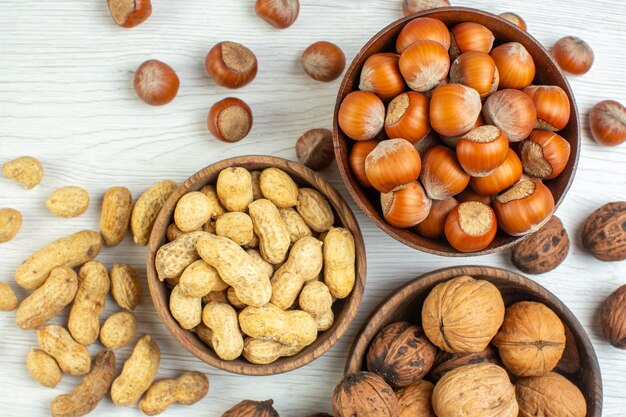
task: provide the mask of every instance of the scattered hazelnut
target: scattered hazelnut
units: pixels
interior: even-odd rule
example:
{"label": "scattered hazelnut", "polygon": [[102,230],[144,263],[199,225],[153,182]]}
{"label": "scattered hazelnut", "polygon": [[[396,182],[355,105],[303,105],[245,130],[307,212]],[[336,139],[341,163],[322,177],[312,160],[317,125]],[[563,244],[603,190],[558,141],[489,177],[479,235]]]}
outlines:
{"label": "scattered hazelnut", "polygon": [[325,82],[329,82],[335,80],[342,74],[346,64],[345,56],[342,50],[336,45],[332,43],[323,41],[319,41],[309,46],[303,53],[301,57],[301,63],[306,74],[315,80]]}
{"label": "scattered hazelnut", "polygon": [[206,58],[205,63],[205,67],[207,72],[214,80],[218,85],[232,89],[242,87],[253,81],[257,74],[258,66],[256,57],[252,51],[246,47],[240,44],[232,42],[220,42],[211,49]]}
{"label": "scattered hazelnut", "polygon": [[550,220],[542,227],[528,238],[515,246],[512,252],[512,261],[514,265],[524,273],[533,274],[541,274],[552,270],[559,266],[565,259],[568,254],[570,246],[570,241],[566,230],[558,217],[552,216]]}
{"label": "scattered hazelnut", "polygon": [[276,28],[280,29],[284,29],[292,25],[298,19],[300,5],[299,4],[299,0],[257,0],[255,8],[257,15]]}
{"label": "scattered hazelnut", "polygon": [[107,0],[109,10],[115,23],[124,28],[132,28],[142,23],[149,18],[152,12],[151,0]]}
{"label": "scattered hazelnut", "polygon": [[618,102],[610,100],[606,100],[595,105],[591,111],[589,116],[591,133],[595,141],[601,145],[610,146],[616,146],[626,142],[626,108]]}
{"label": "scattered hazelnut", "polygon": [[399,406],[397,398],[392,388],[379,376],[372,372],[359,372],[346,376],[335,388],[333,392],[333,416],[340,417],[370,416],[383,417],[397,417],[399,412]]}
{"label": "scattered hazelnut", "polygon": [[593,65],[594,59],[594,53],[590,46],[580,38],[572,36],[562,38],[556,42],[551,51],[554,59],[562,70],[574,75],[581,75],[587,73]]}
{"label": "scattered hazelnut", "polygon": [[626,349],[626,285],[623,285],[613,292],[603,303],[601,314],[602,330],[605,336],[613,346],[622,349]]}
{"label": "scattered hazelnut", "polygon": [[179,87],[179,79],[176,73],[169,65],[157,60],[149,60],[140,65],[135,74],[133,84],[136,93],[140,99],[148,104],[157,106],[166,104],[170,102],[176,97]]}
{"label": "scattered hazelnut", "polygon": [[585,222],[583,229],[583,245],[596,258],[603,261],[620,261],[626,259],[626,215],[626,202],[615,202],[606,204],[595,211],[589,216]]}
{"label": "scattered hazelnut", "polygon": [[447,0],[403,0],[403,11],[404,17],[424,10],[441,7],[449,7],[451,3]]}
{"label": "scattered hazelnut", "polygon": [[252,128],[253,118],[250,107],[240,99],[231,97],[220,101],[214,104],[210,109],[207,120],[208,130],[218,139],[227,142],[236,142],[246,137]]}
{"label": "scattered hazelnut", "polygon": [[297,158],[302,164],[315,171],[320,171],[331,165],[335,158],[332,133],[329,129],[318,128],[307,131],[297,140],[295,147]]}
{"label": "scattered hazelnut", "polygon": [[502,13],[498,16],[512,23],[517,26],[521,29],[525,31],[527,30],[527,26],[526,23],[523,18],[516,14],[511,12],[504,12],[506,13]]}
{"label": "scattered hazelnut", "polygon": [[587,416],[587,404],[584,396],[578,388],[566,378],[556,373],[550,373],[542,376],[523,378],[519,379],[516,383],[516,395],[519,406],[519,417],[550,416],[584,417]]}

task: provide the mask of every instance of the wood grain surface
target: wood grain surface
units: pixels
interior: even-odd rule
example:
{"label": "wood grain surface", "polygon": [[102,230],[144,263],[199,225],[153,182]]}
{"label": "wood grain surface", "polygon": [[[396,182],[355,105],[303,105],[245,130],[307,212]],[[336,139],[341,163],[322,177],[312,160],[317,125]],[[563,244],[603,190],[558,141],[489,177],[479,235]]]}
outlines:
{"label": "wood grain surface", "polygon": [[[202,167],[226,158],[249,154],[267,154],[295,160],[294,141],[307,129],[321,127],[330,128],[339,81],[323,84],[310,80],[300,69],[299,55],[309,44],[322,39],[340,44],[350,61],[376,32],[402,16],[400,0],[301,0],[301,15],[293,27],[279,32],[254,15],[254,1],[155,0],[153,17],[133,30],[124,30],[112,23],[104,0],[0,1],[0,163],[25,154],[39,157],[47,169],[43,183],[31,191],[0,177],[0,206],[18,208],[24,215],[24,227],[13,241],[0,245],[0,279],[10,281],[21,299],[26,295],[13,281],[14,270],[31,253],[58,237],[98,225],[101,198],[108,186],[127,185],[135,197],[159,179],[169,178],[181,182]],[[479,7],[492,12],[516,11],[526,19],[531,34],[548,46],[564,35],[579,35],[594,47],[597,62],[587,76],[570,78],[582,118],[582,148],[578,172],[571,189],[557,213],[572,236],[571,254],[558,269],[534,279],[556,295],[572,310],[589,334],[598,355],[604,381],[604,417],[623,417],[626,406],[626,352],[610,347],[601,337],[598,308],[603,299],[626,280],[626,263],[600,263],[582,249],[580,233],[586,215],[608,201],[626,200],[626,146],[605,149],[591,141],[586,117],[593,103],[610,98],[626,103],[626,55],[620,52],[625,42],[626,3],[614,1],[455,0],[454,5]],[[417,252],[388,237],[356,209],[341,181],[335,166],[322,173],[351,204],[362,229],[368,252],[367,284],[359,314],[344,337],[325,355],[301,369],[270,377],[245,377],[221,372],[196,359],[172,338],[153,309],[145,282],[143,301],[136,311],[140,325],[138,334],[151,333],[161,348],[162,359],[158,377],[174,376],[187,369],[208,373],[211,385],[209,395],[194,407],[175,406],[163,415],[217,417],[240,400],[273,398],[280,415],[297,417],[330,410],[331,391],[341,377],[351,340],[376,305],[398,286],[427,271],[460,264],[483,264],[513,269],[508,252],[470,259],[450,259]],[[14,313],[0,313],[0,415],[8,417],[46,416],[51,399],[74,388],[79,379],[65,376],[55,390],[41,387],[28,375],[24,362],[29,349],[36,346],[35,333],[17,330]],[[204,73],[203,60],[211,46],[222,40],[242,41],[258,55],[260,72],[254,83],[233,92],[216,86]],[[177,71],[182,82],[178,98],[167,106],[155,108],[139,102],[132,89],[132,73],[146,58],[162,59]],[[213,139],[206,129],[206,116],[212,103],[229,96],[241,97],[251,106],[256,121],[248,139],[229,145]],[[74,219],[55,218],[44,206],[45,199],[57,186],[80,185],[91,192],[92,203],[86,214]],[[126,262],[145,275],[146,248],[134,246],[128,236],[121,246],[104,249],[99,258],[107,264]],[[140,416],[139,409],[116,407],[106,398],[91,415]],[[116,351],[119,369],[129,354],[131,346]],[[118,310],[109,297],[104,317]],[[66,312],[53,322],[66,323]],[[102,348],[91,346],[92,354]]]}

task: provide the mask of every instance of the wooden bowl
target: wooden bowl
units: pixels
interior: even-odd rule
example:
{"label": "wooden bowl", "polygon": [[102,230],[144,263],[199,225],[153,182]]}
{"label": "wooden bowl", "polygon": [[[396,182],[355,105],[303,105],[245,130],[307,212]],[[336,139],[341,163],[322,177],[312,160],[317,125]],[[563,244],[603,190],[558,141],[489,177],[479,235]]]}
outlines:
{"label": "wooden bowl", "polygon": [[506,270],[484,266],[464,266],[446,268],[427,273],[407,283],[395,291],[381,303],[377,307],[367,320],[352,344],[345,368],[345,374],[351,374],[366,368],[365,360],[371,340],[384,326],[399,321],[408,321],[415,324],[421,324],[421,308],[426,297],[436,285],[458,276],[467,275],[493,283],[500,291],[507,306],[520,301],[534,301],[543,303],[554,311],[560,318],[566,327],[566,333],[569,340],[576,343],[567,343],[564,356],[555,371],[567,377],[581,390],[586,399],[588,408],[587,417],[600,417],[602,408],[602,384],[599,366],[594,349],[584,329],[570,310],[554,295],[544,288],[528,278]]}
{"label": "wooden bowl", "polygon": [[482,251],[470,253],[462,253],[453,248],[444,240],[433,240],[425,238],[408,229],[403,229],[392,226],[385,221],[381,211],[379,193],[374,189],[363,188],[352,174],[347,161],[354,141],[346,136],[338,126],[338,113],[340,105],[347,94],[358,89],[360,75],[364,62],[373,54],[383,52],[395,52],[395,40],[406,24],[417,17],[426,16],[439,19],[450,27],[460,22],[474,22],[484,25],[492,31],[496,39],[494,46],[511,41],[519,42],[527,49],[534,59],[538,71],[533,84],[545,84],[556,85],[564,89],[570,99],[571,109],[571,118],[566,128],[559,132],[571,144],[571,155],[564,171],[558,178],[544,182],[554,195],[557,208],[562,202],[573,180],[577,165],[580,151],[580,129],[579,116],[573,93],[566,78],[548,52],[537,40],[511,23],[493,14],[469,8],[452,7],[436,9],[415,14],[396,21],[382,30],[367,43],[355,58],[345,75],[338,94],[334,117],[334,148],[341,174],[349,192],[357,204],[376,225],[392,237],[410,247],[429,253],[445,256],[475,256],[497,252],[518,243],[526,237],[511,237],[500,231],[492,243]]}
{"label": "wooden bowl", "polygon": [[[297,163],[280,158],[268,156],[242,156],[224,160],[209,166],[196,173],[184,182],[168,199],[157,218],[152,231],[148,247],[147,264],[147,275],[150,293],[157,312],[168,330],[183,347],[203,361],[215,367],[234,373],[248,375],[271,375],[289,371],[305,365],[322,355],[333,346],[344,333],[355,316],[363,294],[366,274],[366,254],[362,235],[358,224],[347,203],[334,188],[319,175],[311,170]],[[191,331],[182,329],[169,311],[169,295],[170,291],[165,282],[159,281],[155,267],[155,256],[157,251],[166,241],[166,228],[173,220],[173,213],[177,202],[186,193],[198,190],[207,184],[215,184],[218,175],[224,168],[239,166],[251,170],[260,170],[270,167],[277,167],[288,173],[299,185],[314,188],[324,195],[332,206],[337,224],[349,229],[354,236],[356,252],[356,281],[354,289],[348,298],[334,302],[335,322],[330,329],[319,334],[317,340],[296,355],[279,359],[272,364],[264,365],[255,365],[242,358],[232,361],[225,361],[221,359]]]}

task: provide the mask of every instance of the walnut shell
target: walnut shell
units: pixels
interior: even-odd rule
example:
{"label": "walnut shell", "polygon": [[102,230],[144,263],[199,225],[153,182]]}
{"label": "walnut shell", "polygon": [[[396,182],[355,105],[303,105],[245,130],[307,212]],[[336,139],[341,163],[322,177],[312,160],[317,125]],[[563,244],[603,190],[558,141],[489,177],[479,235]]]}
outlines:
{"label": "walnut shell", "polygon": [[496,365],[484,363],[480,364],[462,366],[444,375],[434,388],[432,402],[435,413],[438,417],[483,417],[487,416],[508,417],[518,417],[518,404],[515,397],[515,389],[504,369]]}
{"label": "walnut shell", "polygon": [[273,399],[267,399],[269,400],[262,401],[244,400],[239,403],[224,413],[221,417],[279,417],[278,412],[273,407]]}
{"label": "walnut shell", "polygon": [[516,382],[516,395],[519,406],[519,417],[533,417],[537,416],[558,417],[585,417],[587,414],[587,407],[585,398],[581,392],[577,387],[564,377],[555,373],[549,373],[543,376],[522,378]]}
{"label": "walnut shell", "polygon": [[422,325],[427,336],[433,344],[441,349],[451,353],[459,353],[480,352],[485,349],[497,332],[503,321],[505,309],[503,300],[499,291],[492,283],[467,276],[462,276],[440,284],[434,287],[424,302],[422,312]]}
{"label": "walnut shell", "polygon": [[497,350],[492,345],[488,345],[484,351],[476,353],[461,353],[453,354],[441,351],[437,358],[436,363],[428,374],[428,378],[435,382],[439,381],[446,373],[465,365],[484,363],[491,363],[500,366],[502,366]]}
{"label": "walnut shell", "polygon": [[333,412],[336,417],[399,417],[399,406],[397,398],[391,387],[377,374],[370,372],[358,372],[344,378],[335,388],[333,394]]}
{"label": "walnut shell", "polygon": [[587,219],[584,225],[583,232],[583,244],[585,248],[591,252],[593,256],[602,261],[618,261],[626,259],[626,202],[613,202],[605,205],[593,212]]}
{"label": "walnut shell", "polygon": [[556,314],[542,303],[525,301],[516,303],[507,308],[503,326],[494,339],[494,344],[498,349],[501,358],[507,369],[515,375],[520,376],[538,376],[546,374],[556,367],[564,352],[566,339],[564,325]]}
{"label": "walnut shell", "polygon": [[601,315],[603,333],[613,346],[622,349],[626,349],[626,285],[623,285],[611,294],[603,303]]}
{"label": "walnut shell", "polygon": [[371,343],[367,356],[367,370],[377,373],[390,385],[395,388],[407,386],[423,378],[433,365],[436,356],[437,350],[426,337],[422,329],[407,322],[400,322],[391,324],[380,330]]}
{"label": "walnut shell", "polygon": [[564,228],[562,222],[556,216],[552,216],[550,220],[542,227],[528,238],[514,247],[512,253],[512,261],[515,266],[523,272],[530,274],[541,274],[553,270],[563,262],[568,254],[570,246],[570,241],[567,232]]}
{"label": "walnut shell", "polygon": [[564,323],[566,339],[565,349],[561,358],[555,369],[560,373],[573,374],[577,373],[580,369],[581,363],[581,359],[576,338],[568,326]]}
{"label": "walnut shell", "polygon": [[399,417],[436,417],[432,408],[432,395],[434,387],[432,383],[422,380],[420,380],[400,390],[396,393],[398,398],[400,409]]}

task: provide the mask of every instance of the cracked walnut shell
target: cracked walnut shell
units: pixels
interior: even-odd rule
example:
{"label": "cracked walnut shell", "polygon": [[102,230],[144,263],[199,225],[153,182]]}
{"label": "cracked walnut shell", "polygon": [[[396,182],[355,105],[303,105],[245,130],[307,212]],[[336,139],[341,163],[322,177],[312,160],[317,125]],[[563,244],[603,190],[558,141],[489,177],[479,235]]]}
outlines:
{"label": "cracked walnut shell", "polygon": [[585,398],[579,389],[566,378],[556,373],[549,373],[543,376],[522,378],[516,382],[516,395],[519,406],[519,417],[533,417],[537,416],[560,417],[585,417],[587,414],[587,407]]}

